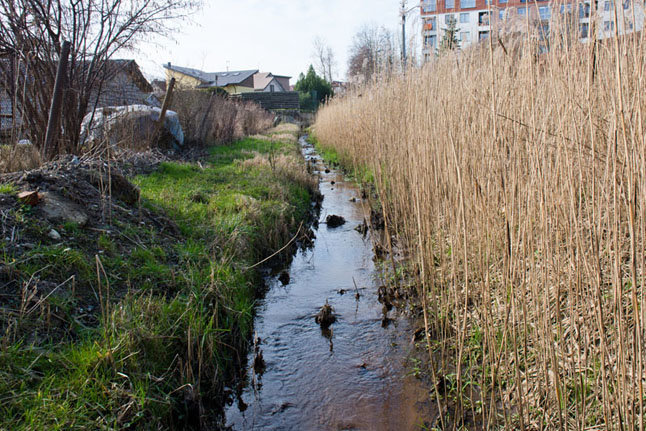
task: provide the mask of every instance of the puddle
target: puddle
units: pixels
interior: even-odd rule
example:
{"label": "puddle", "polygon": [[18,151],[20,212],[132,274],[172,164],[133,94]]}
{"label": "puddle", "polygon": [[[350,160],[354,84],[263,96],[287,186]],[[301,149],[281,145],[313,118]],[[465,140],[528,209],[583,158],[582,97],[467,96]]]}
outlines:
{"label": "puddle", "polygon": [[[320,188],[324,198],[314,247],[296,254],[289,270],[289,281],[285,286],[278,278],[269,280],[269,290],[258,306],[255,326],[264,363],[261,376],[254,373],[254,348],[250,349],[247,384],[237,400],[226,408],[226,425],[234,430],[416,430],[431,416],[427,391],[415,377],[406,375],[405,360],[411,347],[410,340],[412,332],[407,320],[394,309],[389,312],[390,324],[382,328],[383,312],[377,294],[379,284],[369,232],[365,238],[354,229],[363,222],[364,216],[359,189],[335,170],[325,173],[326,166],[303,137],[301,143],[305,157],[318,159],[314,167],[321,177]],[[327,299],[338,319],[327,331],[315,323],[315,316]],[[332,229],[323,222],[329,214],[345,217],[346,223]],[[356,299],[357,287],[361,296]]]}

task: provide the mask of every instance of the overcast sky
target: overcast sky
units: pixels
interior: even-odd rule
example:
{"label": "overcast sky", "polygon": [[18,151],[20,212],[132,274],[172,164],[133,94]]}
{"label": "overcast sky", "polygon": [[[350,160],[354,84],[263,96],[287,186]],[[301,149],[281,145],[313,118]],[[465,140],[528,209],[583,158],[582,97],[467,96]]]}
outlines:
{"label": "overcast sky", "polygon": [[[335,79],[344,79],[347,67],[348,49],[355,33],[365,24],[383,25],[392,30],[399,30],[399,0],[204,0],[204,6],[183,27],[182,31],[174,36],[175,40],[165,40],[152,44],[141,44],[139,50],[132,54],[149,78],[165,76],[162,64],[170,62],[176,65],[195,68],[210,72],[255,69],[294,77],[292,85],[300,73],[304,72],[313,60],[313,41],[316,36],[323,38],[334,49],[338,64]],[[419,18],[412,12],[409,31],[413,33]],[[419,3],[415,0],[408,0],[409,7]]]}

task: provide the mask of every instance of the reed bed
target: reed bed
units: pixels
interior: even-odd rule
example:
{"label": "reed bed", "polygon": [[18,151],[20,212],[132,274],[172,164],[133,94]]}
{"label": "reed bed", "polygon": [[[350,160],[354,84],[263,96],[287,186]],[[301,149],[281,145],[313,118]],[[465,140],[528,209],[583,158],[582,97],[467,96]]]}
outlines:
{"label": "reed bed", "polygon": [[345,97],[332,100],[318,113],[313,132],[323,147],[335,148],[344,164],[371,169],[389,230],[408,253],[411,272],[421,293],[434,388],[431,392],[443,412],[436,425],[442,429],[605,430],[644,430],[644,277],[646,266],[646,134],[644,130],[646,47],[643,32],[581,44],[566,17],[553,15],[549,36],[527,20],[516,33],[499,29],[498,36],[462,52],[444,55],[421,69],[353,91]]}

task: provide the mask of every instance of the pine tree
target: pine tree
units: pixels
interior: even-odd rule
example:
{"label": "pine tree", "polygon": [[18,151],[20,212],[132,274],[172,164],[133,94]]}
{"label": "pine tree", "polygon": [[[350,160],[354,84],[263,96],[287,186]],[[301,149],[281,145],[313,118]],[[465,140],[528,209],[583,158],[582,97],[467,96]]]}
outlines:
{"label": "pine tree", "polygon": [[459,48],[459,41],[457,37],[459,29],[457,27],[457,22],[454,17],[450,17],[447,23],[447,27],[444,32],[443,37],[438,48],[437,55],[442,55],[448,52]]}

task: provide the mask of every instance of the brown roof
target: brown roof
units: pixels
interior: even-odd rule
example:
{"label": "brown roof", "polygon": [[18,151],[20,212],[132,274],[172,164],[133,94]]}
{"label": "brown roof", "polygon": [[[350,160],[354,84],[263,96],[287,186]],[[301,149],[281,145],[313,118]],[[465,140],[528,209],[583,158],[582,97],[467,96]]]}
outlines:
{"label": "brown roof", "polygon": [[264,90],[270,82],[274,79],[271,73],[259,73],[261,72],[257,73],[253,76],[254,80],[254,89],[257,90]]}

